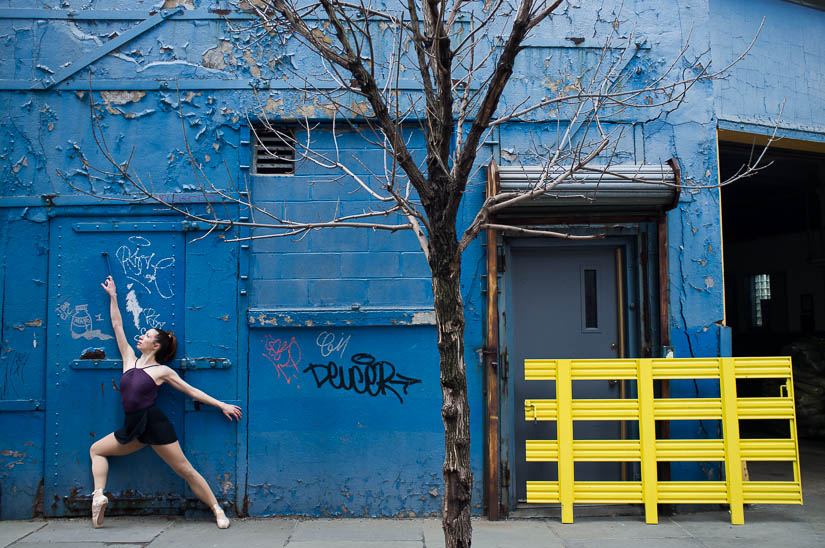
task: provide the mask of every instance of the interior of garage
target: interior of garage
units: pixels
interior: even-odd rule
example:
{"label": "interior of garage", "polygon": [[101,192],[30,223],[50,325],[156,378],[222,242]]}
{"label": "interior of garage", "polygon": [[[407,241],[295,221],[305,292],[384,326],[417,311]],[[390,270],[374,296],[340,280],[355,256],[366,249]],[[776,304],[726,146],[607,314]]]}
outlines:
{"label": "interior of garage", "polygon": [[[794,389],[797,407],[798,430],[800,437],[825,438],[825,221],[825,144],[781,141],[772,145],[764,155],[756,174],[721,188],[725,281],[726,324],[731,328],[733,356],[792,355],[794,363]],[[756,137],[750,145],[738,134],[736,142],[719,140],[720,179],[725,182],[757,158],[763,148]],[[756,379],[738,387],[741,396],[755,396],[781,388]],[[743,431],[756,430],[772,435],[770,425],[743,425]]]}

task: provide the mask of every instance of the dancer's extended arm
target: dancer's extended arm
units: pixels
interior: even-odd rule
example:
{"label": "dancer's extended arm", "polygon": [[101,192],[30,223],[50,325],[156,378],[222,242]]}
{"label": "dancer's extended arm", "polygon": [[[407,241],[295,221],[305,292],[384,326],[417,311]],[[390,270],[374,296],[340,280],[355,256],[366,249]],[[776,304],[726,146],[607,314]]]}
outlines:
{"label": "dancer's extended arm", "polygon": [[105,281],[101,285],[110,298],[110,316],[117,343],[123,362],[123,370],[127,369],[136,359],[136,354],[129,344],[124,331],[122,317],[118,306],[116,288],[113,278],[108,275]]}
{"label": "dancer's extended arm", "polygon": [[239,420],[243,417],[241,408],[235,405],[226,403],[216,399],[197,388],[192,386],[185,381],[172,369],[168,367],[164,367],[164,371],[160,378],[178,390],[186,394],[196,400],[219,408],[230,421],[234,419]]}

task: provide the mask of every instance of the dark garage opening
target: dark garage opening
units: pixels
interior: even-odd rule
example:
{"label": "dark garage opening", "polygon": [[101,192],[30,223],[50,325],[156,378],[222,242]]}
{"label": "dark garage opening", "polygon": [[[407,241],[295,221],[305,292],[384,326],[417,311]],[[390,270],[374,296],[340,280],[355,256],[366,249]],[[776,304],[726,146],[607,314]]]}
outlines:
{"label": "dark garage opening", "polygon": [[[823,220],[825,201],[825,154],[784,149],[773,147],[766,155],[764,168],[754,176],[724,187],[721,191],[724,255],[726,320],[732,331],[733,356],[759,356],[792,355],[794,364],[794,380],[799,435],[805,437],[825,437],[825,224]],[[725,181],[761,152],[761,148],[735,143],[719,142],[721,180]],[[767,382],[741,383],[739,396],[775,395],[776,387]]]}

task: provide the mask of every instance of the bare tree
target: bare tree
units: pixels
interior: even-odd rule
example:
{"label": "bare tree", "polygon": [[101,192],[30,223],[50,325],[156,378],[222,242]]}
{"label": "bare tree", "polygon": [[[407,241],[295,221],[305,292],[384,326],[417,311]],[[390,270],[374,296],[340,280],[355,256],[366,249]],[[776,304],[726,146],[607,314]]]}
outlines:
{"label": "bare tree", "polygon": [[[210,181],[190,151],[189,157],[200,189],[209,204],[206,214],[164,200],[129,164],[110,153],[94,103],[90,101],[95,138],[109,168],[96,170],[83,156],[84,172],[90,177],[115,178],[131,183],[140,196],[215,228],[247,226],[269,231],[248,238],[300,236],[321,228],[352,227],[391,231],[412,230],[431,268],[443,401],[441,412],[445,435],[443,526],[448,548],[471,546],[471,502],[470,431],[464,348],[465,317],[460,289],[461,255],[483,229],[527,230],[495,222],[493,216],[502,209],[548,192],[580,172],[609,173],[623,127],[613,122],[630,110],[644,110],[648,120],[663,117],[680,106],[693,86],[719,76],[725,69],[712,72],[705,58],[687,59],[688,44],[653,76],[638,77],[623,68],[638,49],[633,33],[622,37],[616,32],[608,37],[593,65],[551,97],[527,98],[517,105],[501,105],[504,91],[513,74],[515,62],[531,33],[563,6],[563,0],[491,0],[482,5],[464,0],[400,0],[394,10],[362,1],[241,0],[238,7],[255,15],[255,23],[235,30],[256,36],[252,42],[299,43],[317,56],[319,71],[293,70],[294,77],[303,79],[309,100],[319,100],[329,112],[332,126],[343,125],[358,133],[367,144],[386,153],[385,168],[368,179],[358,176],[357,160],[337,152],[321,152],[312,141],[317,127],[305,119],[300,139],[269,123],[265,111],[249,115],[293,147],[297,161],[312,162],[338,176],[349,176],[376,206],[356,214],[336,214],[315,223],[283,218],[251,202],[243,180],[221,189]],[[491,131],[499,125],[529,118],[558,120],[555,143],[535,145],[534,156],[544,169],[527,192],[488,195],[468,226],[457,227],[459,208],[477,164],[477,154]],[[426,157],[419,164],[408,144],[408,128],[420,129],[426,137]],[[252,214],[248,222],[232,216],[219,203],[233,203]],[[586,238],[539,228],[526,232],[568,238]],[[742,179],[758,169],[758,157],[735,176]],[[401,80],[415,80],[418,89],[402,89]]]}

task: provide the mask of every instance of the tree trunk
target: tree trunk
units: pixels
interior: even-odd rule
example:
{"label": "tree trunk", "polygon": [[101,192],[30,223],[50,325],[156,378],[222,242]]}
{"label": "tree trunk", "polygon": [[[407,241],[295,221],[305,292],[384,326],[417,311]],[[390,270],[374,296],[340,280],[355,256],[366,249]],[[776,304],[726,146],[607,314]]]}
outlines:
{"label": "tree trunk", "polygon": [[453,237],[432,239],[430,260],[437,327],[443,402],[442,415],[445,433],[445,458],[443,466],[444,487],[442,517],[446,548],[469,548],[471,544],[471,512],[472,474],[470,466],[470,444],[469,413],[463,340],[465,323],[463,305],[460,290],[460,255],[453,231]]}

